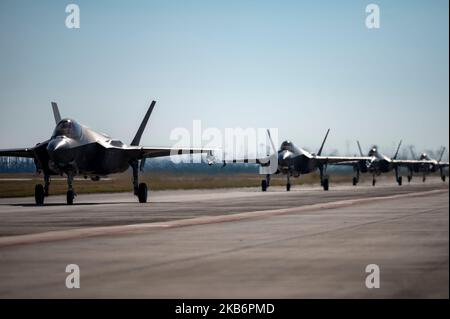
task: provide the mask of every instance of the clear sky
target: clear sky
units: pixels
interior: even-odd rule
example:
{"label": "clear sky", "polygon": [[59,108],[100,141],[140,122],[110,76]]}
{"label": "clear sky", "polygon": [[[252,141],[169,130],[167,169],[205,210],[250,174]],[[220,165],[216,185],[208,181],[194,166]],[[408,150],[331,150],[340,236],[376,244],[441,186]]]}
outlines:
{"label": "clear sky", "polygon": [[[174,127],[192,128],[192,119],[202,120],[204,127],[279,127],[279,137],[289,139],[299,146],[318,148],[327,127],[332,129],[326,151],[338,149],[344,154],[349,144],[351,153],[355,152],[354,142],[358,137],[366,149],[374,142],[389,154],[400,138],[419,149],[436,149],[449,142],[449,19],[448,0],[368,1],[355,0],[345,1],[210,1],[97,1],[73,0],[81,9],[81,28],[76,30],[65,27],[65,8],[69,1],[44,1],[0,0],[0,148],[30,146],[49,137],[54,125],[50,104],[52,100],[58,102],[63,116],[74,117],[82,123],[126,142],[131,140],[151,99],[158,101],[141,144],[152,146],[172,145],[168,135]],[[381,29],[370,30],[365,27],[365,6],[371,2],[379,4],[381,12]]]}

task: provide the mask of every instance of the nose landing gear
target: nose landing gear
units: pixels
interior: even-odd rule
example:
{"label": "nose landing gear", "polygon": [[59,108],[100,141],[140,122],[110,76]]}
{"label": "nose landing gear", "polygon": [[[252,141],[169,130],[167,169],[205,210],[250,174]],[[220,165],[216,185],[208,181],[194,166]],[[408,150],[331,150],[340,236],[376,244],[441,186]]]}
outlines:
{"label": "nose landing gear", "polygon": [[72,173],[68,173],[67,177],[68,189],[66,196],[67,205],[73,205],[74,199],[76,195],[76,194],[73,188],[73,175]]}

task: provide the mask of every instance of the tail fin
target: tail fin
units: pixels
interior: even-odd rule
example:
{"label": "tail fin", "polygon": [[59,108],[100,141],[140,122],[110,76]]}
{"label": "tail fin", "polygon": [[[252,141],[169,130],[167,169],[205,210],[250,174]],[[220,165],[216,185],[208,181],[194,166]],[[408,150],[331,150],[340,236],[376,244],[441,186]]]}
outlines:
{"label": "tail fin", "polygon": [[414,146],[411,145],[410,148],[410,152],[413,159],[418,159],[417,155],[414,150]]}
{"label": "tail fin", "polygon": [[330,131],[330,129],[328,129],[323,141],[319,150],[317,154],[319,157],[322,154],[323,148],[327,139],[328,135]]}
{"label": "tail fin", "polygon": [[446,149],[447,148],[443,147],[439,158],[438,161],[439,162],[441,162],[442,159]]}
{"label": "tail fin", "polygon": [[397,148],[396,152],[393,158],[394,159],[396,159],[398,155],[402,142],[402,140],[400,140],[400,141]]}
{"label": "tail fin", "polygon": [[271,130],[267,129],[267,132],[272,148],[273,151],[276,155],[277,151],[277,150],[271,136],[270,131]]}
{"label": "tail fin", "polygon": [[54,118],[57,125],[61,120],[61,117],[58,106],[56,102],[51,102],[52,107],[53,111]]}
{"label": "tail fin", "polygon": [[149,118],[151,114],[156,103],[156,101],[152,101],[152,102],[136,134],[130,145],[133,146],[138,146],[140,142],[141,138],[147,124]]}
{"label": "tail fin", "polygon": [[361,157],[365,156],[364,155],[359,141],[358,139],[357,144],[359,151]]}

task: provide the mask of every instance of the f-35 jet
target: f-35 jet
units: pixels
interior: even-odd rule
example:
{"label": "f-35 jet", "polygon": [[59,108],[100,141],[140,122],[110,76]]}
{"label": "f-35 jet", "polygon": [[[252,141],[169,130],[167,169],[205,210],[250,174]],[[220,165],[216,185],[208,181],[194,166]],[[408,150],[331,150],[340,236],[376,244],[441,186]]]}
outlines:
{"label": "f-35 jet", "polygon": [[[260,165],[270,167],[270,160],[277,160],[277,170],[272,174],[282,174],[286,176],[286,190],[290,192],[291,186],[290,178],[295,177],[319,171],[320,175],[320,181],[321,185],[325,191],[329,191],[329,176],[327,172],[328,165],[332,165],[336,163],[356,162],[370,160],[370,157],[349,157],[327,156],[322,156],[322,152],[330,130],[329,128],[317,153],[312,153],[302,148],[296,147],[292,142],[287,140],[282,143],[278,151],[276,150],[275,145],[270,135],[270,131],[267,130],[273,152],[277,155],[261,159],[251,160],[247,159],[243,160],[237,160],[229,161],[234,163],[243,162],[255,162]],[[266,178],[260,182],[262,191],[266,191],[270,184],[271,174],[265,174]]]}
{"label": "f-35 jet", "polygon": [[[356,176],[353,177],[353,185],[356,186],[359,181],[359,177],[360,173],[367,173],[372,174],[372,185],[376,186],[376,177],[381,175],[383,173],[388,173],[394,170],[396,181],[400,187],[403,182],[402,176],[400,176],[400,167],[409,167],[421,164],[424,161],[414,160],[409,160],[397,159],[402,143],[402,141],[400,141],[393,157],[392,158],[380,152],[379,151],[377,146],[373,146],[368,153],[369,159],[337,163],[337,165],[346,166],[353,166]],[[357,141],[358,148],[361,156],[364,156],[359,141]]]}
{"label": "f-35 jet", "polygon": [[408,169],[409,174],[408,175],[408,182],[412,181],[413,173],[422,173],[422,181],[425,182],[427,174],[431,173],[440,172],[440,176],[443,182],[447,181],[446,180],[446,176],[444,170],[445,168],[449,167],[449,162],[443,162],[442,159],[446,149],[443,146],[438,160],[430,158],[428,154],[424,152],[420,154],[420,156],[416,155],[412,146],[410,149],[412,157],[418,160],[406,161],[405,165]]}
{"label": "f-35 jet", "polygon": [[165,147],[143,147],[139,145],[143,133],[156,102],[152,101],[134,138],[128,146],[119,140],[113,139],[106,135],[95,131],[69,118],[62,119],[57,104],[52,101],[52,105],[56,126],[50,139],[40,143],[33,147],[25,148],[0,150],[0,156],[33,158],[38,172],[44,174],[44,185],[40,184],[35,186],[35,204],[42,205],[49,194],[50,179],[52,175],[66,175],[68,187],[67,196],[67,204],[72,205],[76,194],[73,187],[73,178],[78,175],[89,177],[94,181],[98,181],[102,177],[116,173],[124,172],[131,166],[133,174],[133,190],[140,203],[147,203],[148,188],[145,183],[139,183],[139,171],[143,170],[146,158],[151,158],[175,155],[213,152],[210,150],[195,148],[188,148],[184,149]]}

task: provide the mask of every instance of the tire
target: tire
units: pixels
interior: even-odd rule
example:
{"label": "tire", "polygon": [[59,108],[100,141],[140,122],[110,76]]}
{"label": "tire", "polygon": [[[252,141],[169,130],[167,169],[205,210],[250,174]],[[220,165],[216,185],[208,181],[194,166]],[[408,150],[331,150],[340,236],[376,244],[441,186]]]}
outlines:
{"label": "tire", "polygon": [[412,177],[410,176],[408,176],[408,183],[410,183],[412,179]]}
{"label": "tire", "polygon": [[35,201],[36,205],[43,205],[44,203],[44,199],[45,197],[44,192],[44,188],[42,184],[37,184],[35,187]]}
{"label": "tire", "polygon": [[73,205],[75,195],[74,191],[70,190],[68,192],[67,190],[67,195],[66,197],[67,201],[67,205]]}
{"label": "tire", "polygon": [[358,179],[355,177],[354,176],[352,182],[353,186],[356,186],[358,183]]}
{"label": "tire", "polygon": [[328,191],[329,189],[329,179],[327,178],[323,180],[323,187],[324,191]]}
{"label": "tire", "polygon": [[441,178],[444,183],[446,180],[446,175],[442,175]]}
{"label": "tire", "polygon": [[262,180],[261,183],[261,189],[263,192],[267,191],[267,189],[268,185],[266,180]]}
{"label": "tire", "polygon": [[145,203],[147,202],[148,192],[148,188],[146,184],[144,183],[140,183],[138,189],[138,198],[140,203]]}
{"label": "tire", "polygon": [[402,186],[402,176],[398,177],[398,185],[401,186]]}
{"label": "tire", "polygon": [[286,186],[286,191],[288,191],[289,192],[291,188],[291,184],[289,182]]}
{"label": "tire", "polygon": [[375,186],[376,185],[376,181],[377,180],[373,179],[372,184],[372,186]]}

